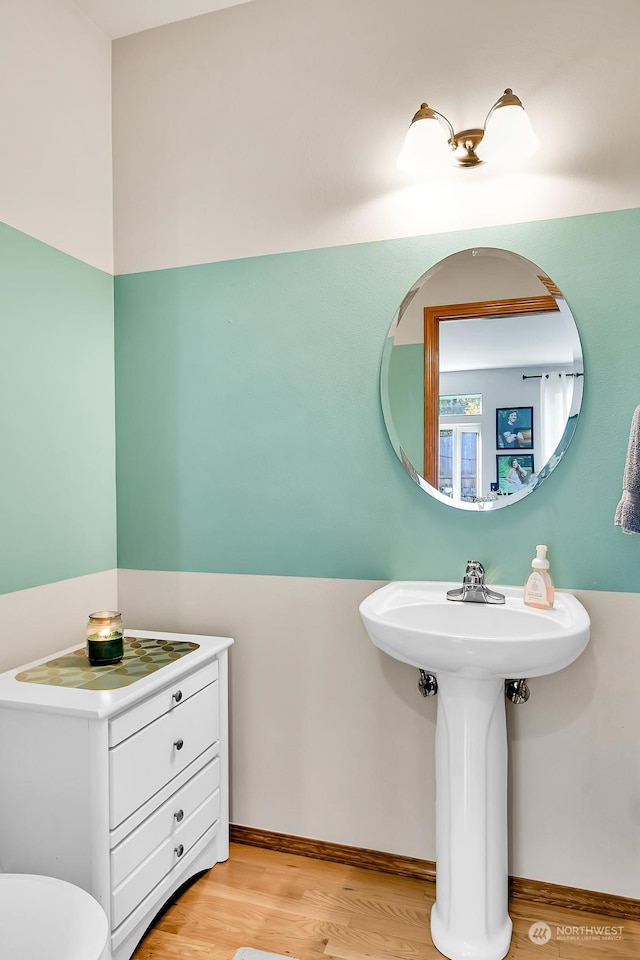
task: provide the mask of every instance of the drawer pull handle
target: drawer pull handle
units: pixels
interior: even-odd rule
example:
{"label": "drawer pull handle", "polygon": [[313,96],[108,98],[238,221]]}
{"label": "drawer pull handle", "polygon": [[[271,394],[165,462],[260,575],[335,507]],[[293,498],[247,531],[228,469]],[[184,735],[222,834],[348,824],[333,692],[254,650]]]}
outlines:
{"label": "drawer pull handle", "polygon": [[173,745],[178,751],[182,749],[184,744],[184,742],[182,738],[177,739],[179,740],[174,741]]}
{"label": "drawer pull handle", "polygon": [[177,690],[173,695],[173,698],[177,704],[181,701],[183,695],[181,690]]}
{"label": "drawer pull handle", "polygon": [[184,852],[184,847],[181,843],[180,845],[174,848],[174,852],[175,852],[178,858],[182,856]]}
{"label": "drawer pull handle", "polygon": [[181,822],[183,819],[184,815],[184,811],[181,809],[174,813],[174,816],[177,822]]}

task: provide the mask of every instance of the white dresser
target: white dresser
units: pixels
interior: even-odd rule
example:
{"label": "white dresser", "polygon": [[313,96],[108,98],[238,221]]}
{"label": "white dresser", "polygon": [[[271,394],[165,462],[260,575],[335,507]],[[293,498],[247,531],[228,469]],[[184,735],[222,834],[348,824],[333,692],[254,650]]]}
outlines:
{"label": "white dresser", "polygon": [[[113,960],[127,960],[163,905],[189,878],[228,858],[228,682],[227,659],[231,638],[126,630],[127,636],[194,649],[150,673],[115,689],[90,689],[15,679],[45,660],[0,675],[0,864],[3,871],[43,874],[67,880],[85,889],[98,900],[109,917]],[[74,653],[75,647],[56,656]]]}

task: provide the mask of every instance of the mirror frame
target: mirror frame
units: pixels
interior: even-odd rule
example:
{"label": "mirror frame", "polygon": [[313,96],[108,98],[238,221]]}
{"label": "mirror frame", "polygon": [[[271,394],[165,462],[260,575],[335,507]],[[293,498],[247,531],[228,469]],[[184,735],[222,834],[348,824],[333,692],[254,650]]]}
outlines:
{"label": "mirror frame", "polygon": [[[440,323],[468,319],[497,318],[548,312],[561,312],[553,295],[544,296],[449,304],[424,307],[424,480],[438,490],[439,432],[439,387]],[[540,277],[547,287],[553,282],[548,278]]]}

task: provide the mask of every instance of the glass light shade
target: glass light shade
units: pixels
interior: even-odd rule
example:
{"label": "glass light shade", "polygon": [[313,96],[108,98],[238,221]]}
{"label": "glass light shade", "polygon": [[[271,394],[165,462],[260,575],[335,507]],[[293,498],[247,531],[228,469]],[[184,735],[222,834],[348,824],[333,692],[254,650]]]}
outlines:
{"label": "glass light shade", "polygon": [[477,150],[479,157],[484,161],[505,161],[519,159],[532,155],[539,147],[539,142],[528,117],[523,107],[518,105],[497,106],[488,117],[485,128],[485,132]]}
{"label": "glass light shade", "polygon": [[424,118],[413,121],[408,130],[403,147],[397,161],[397,165],[401,170],[412,173],[421,172],[441,168],[451,162],[452,153],[448,143],[448,137],[444,128],[437,118]]}

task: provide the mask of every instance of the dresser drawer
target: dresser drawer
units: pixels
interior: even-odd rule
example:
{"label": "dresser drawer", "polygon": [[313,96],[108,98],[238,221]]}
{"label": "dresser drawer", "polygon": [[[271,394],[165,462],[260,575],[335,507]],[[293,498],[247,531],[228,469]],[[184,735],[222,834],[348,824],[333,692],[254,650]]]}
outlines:
{"label": "dresser drawer", "polygon": [[214,794],[207,797],[188,818],[181,823],[173,835],[169,837],[126,878],[123,883],[113,889],[112,900],[111,921],[112,929],[118,927],[143,899],[190,851],[204,833],[209,829],[219,816],[220,804],[220,793],[218,789]]}
{"label": "dresser drawer", "polygon": [[218,678],[218,662],[214,661],[202,669],[179,680],[138,704],[124,713],[109,721],[109,746],[113,747],[170,710],[175,710],[184,705],[189,698]]}
{"label": "dresser drawer", "polygon": [[192,814],[208,796],[216,792],[220,785],[220,760],[217,758],[211,761],[192,778],[114,848],[111,853],[111,879],[112,887],[117,887],[149,856],[168,838],[175,835],[183,822],[188,821]]}
{"label": "dresser drawer", "polygon": [[109,750],[109,783],[110,825],[113,829],[183,770],[219,737],[219,706],[218,681],[210,684],[130,737]]}

